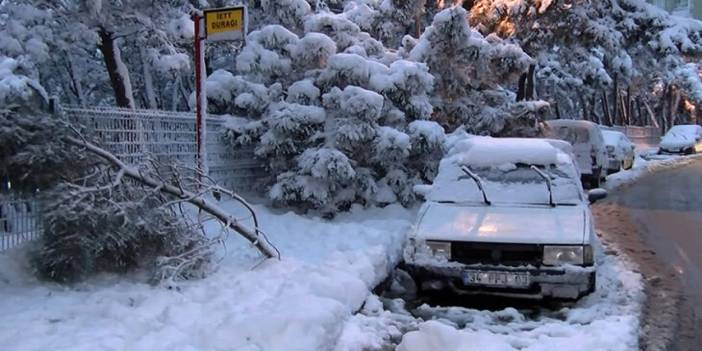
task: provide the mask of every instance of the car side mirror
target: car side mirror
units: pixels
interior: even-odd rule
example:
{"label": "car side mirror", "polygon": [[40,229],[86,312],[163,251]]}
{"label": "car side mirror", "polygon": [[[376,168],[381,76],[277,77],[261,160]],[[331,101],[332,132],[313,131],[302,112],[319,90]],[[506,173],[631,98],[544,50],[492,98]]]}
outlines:
{"label": "car side mirror", "polygon": [[592,204],[607,197],[608,193],[606,189],[597,188],[588,191],[588,199],[590,203],[591,204]]}

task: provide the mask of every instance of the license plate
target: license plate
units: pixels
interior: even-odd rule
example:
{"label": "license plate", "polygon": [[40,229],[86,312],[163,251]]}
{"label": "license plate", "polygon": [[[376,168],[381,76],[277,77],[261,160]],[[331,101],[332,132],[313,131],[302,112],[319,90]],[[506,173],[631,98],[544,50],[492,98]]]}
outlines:
{"label": "license plate", "polygon": [[474,285],[491,286],[508,287],[527,288],[530,284],[530,276],[526,273],[503,272],[495,271],[465,271],[463,274],[463,280],[466,285]]}

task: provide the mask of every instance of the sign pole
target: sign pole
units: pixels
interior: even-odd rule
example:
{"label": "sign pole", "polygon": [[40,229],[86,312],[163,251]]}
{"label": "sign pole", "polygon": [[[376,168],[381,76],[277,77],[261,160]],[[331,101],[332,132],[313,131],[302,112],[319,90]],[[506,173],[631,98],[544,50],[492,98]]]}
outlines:
{"label": "sign pole", "polygon": [[196,132],[197,154],[197,164],[198,178],[208,174],[206,158],[206,119],[207,103],[205,81],[206,77],[205,54],[205,46],[206,42],[204,30],[204,17],[200,11],[194,11],[192,15],[192,19],[194,23],[194,45],[195,67],[196,111]]}

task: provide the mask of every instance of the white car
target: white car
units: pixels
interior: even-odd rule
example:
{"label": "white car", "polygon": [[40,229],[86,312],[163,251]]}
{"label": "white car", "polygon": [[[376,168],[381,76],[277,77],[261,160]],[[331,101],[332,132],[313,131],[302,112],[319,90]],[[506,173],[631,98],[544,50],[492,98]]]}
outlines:
{"label": "white car", "polygon": [[659,154],[693,154],[702,151],[702,128],[698,125],[675,125],[662,137],[659,148]]}
{"label": "white car", "polygon": [[621,132],[610,130],[602,130],[602,132],[605,142],[608,157],[607,170],[609,174],[617,172],[623,169],[629,169],[633,167],[635,156],[635,145]]}
{"label": "white car", "polygon": [[[593,244],[596,239],[587,197],[582,189],[578,171],[572,158],[548,140],[536,139],[473,137],[457,142],[440,164],[439,172],[433,184],[417,186],[414,190],[426,197],[404,251],[404,266],[414,279],[420,292],[445,288],[463,292],[517,297],[575,299],[594,291],[596,270],[593,255]],[[591,202],[606,196],[605,190],[597,189],[588,193]]]}
{"label": "white car", "polygon": [[547,133],[549,137],[567,141],[572,144],[576,162],[581,173],[582,181],[592,188],[598,188],[603,180],[605,180],[607,169],[607,153],[603,135],[598,125],[589,121],[577,120],[552,120],[545,122],[549,128]]}

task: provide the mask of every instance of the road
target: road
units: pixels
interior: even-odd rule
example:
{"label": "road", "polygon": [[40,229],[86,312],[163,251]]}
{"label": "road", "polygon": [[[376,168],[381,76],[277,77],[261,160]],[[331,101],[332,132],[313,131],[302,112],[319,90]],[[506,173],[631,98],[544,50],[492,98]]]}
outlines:
{"label": "road", "polygon": [[647,280],[647,291],[648,301],[644,313],[644,327],[655,332],[643,336],[642,345],[659,345],[641,348],[655,349],[659,346],[672,350],[699,350],[701,344],[700,335],[702,330],[699,318],[702,314],[702,160],[697,160],[690,164],[650,174],[627,186],[612,193],[609,199],[593,209],[599,227],[609,234],[609,238],[617,241],[640,267],[643,275]]}

